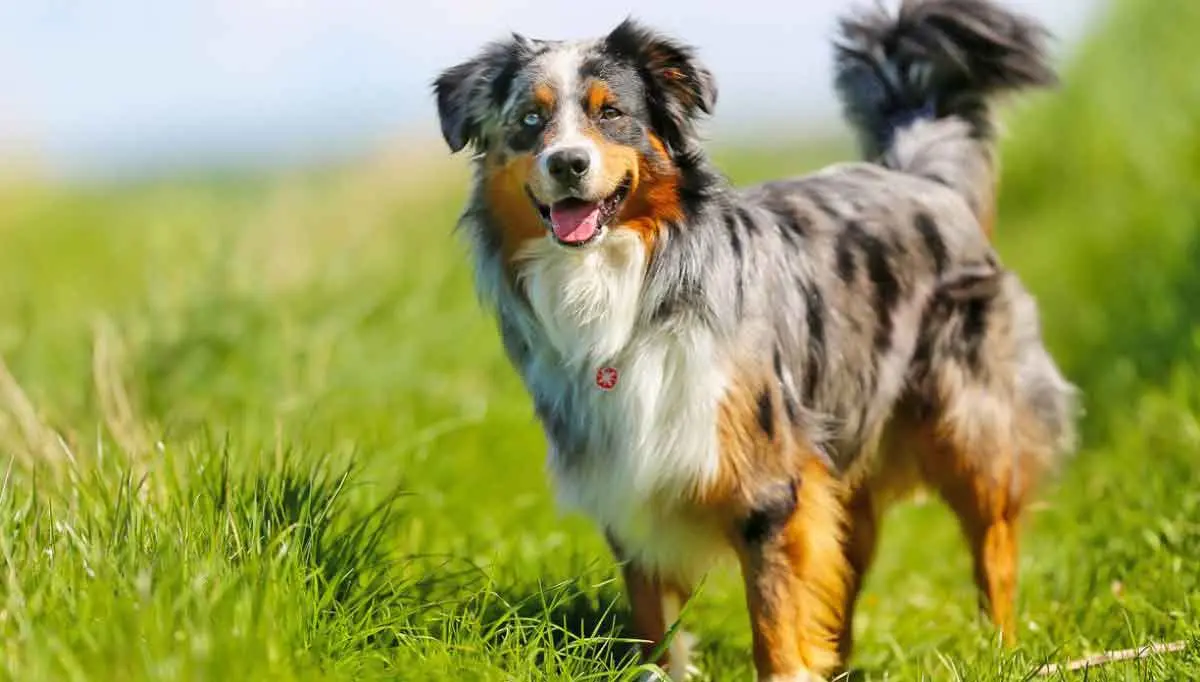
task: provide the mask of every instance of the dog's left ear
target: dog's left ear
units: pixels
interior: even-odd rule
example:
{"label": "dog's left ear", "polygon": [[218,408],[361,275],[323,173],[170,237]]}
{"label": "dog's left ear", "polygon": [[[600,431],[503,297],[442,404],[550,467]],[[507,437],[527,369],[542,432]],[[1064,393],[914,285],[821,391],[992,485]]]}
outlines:
{"label": "dog's left ear", "polygon": [[534,48],[533,41],[514,33],[510,39],[490,43],[476,57],[443,71],[433,84],[443,136],[451,151],[458,152],[470,143],[481,141],[486,120],[490,113],[498,111],[508,96],[513,79],[524,60],[532,54]]}
{"label": "dog's left ear", "polygon": [[632,19],[626,19],[605,38],[605,47],[613,55],[631,62],[638,68],[647,87],[647,98],[653,125],[664,137],[670,146],[677,149],[685,146],[700,115],[711,113],[715,107],[717,92],[715,80],[710,71],[695,58],[694,49],[644,27]]}

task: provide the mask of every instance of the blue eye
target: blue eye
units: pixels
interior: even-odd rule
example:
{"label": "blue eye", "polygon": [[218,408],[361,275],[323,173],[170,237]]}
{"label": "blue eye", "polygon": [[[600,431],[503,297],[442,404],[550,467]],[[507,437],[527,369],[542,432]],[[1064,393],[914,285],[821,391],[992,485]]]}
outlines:
{"label": "blue eye", "polygon": [[523,117],[522,122],[524,126],[531,127],[538,126],[541,122],[541,115],[536,112],[529,112]]}

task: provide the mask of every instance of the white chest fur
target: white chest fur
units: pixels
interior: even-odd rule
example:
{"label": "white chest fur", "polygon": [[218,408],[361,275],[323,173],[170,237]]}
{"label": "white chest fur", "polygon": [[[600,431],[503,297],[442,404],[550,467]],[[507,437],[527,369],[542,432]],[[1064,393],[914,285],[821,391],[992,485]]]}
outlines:
{"label": "white chest fur", "polygon": [[[552,448],[549,463],[561,504],[587,513],[616,537],[626,551],[636,555],[643,563],[692,579],[720,543],[713,530],[680,513],[679,502],[711,482],[719,470],[716,415],[725,384],[712,334],[700,325],[664,328],[644,324],[640,308],[647,253],[638,235],[618,229],[593,246],[571,251],[545,240],[523,252],[521,277],[547,348],[537,349],[525,379],[536,392],[571,391],[588,450],[584,453],[558,453]],[[596,372],[605,366],[616,370],[617,383],[607,390],[596,384]]]}

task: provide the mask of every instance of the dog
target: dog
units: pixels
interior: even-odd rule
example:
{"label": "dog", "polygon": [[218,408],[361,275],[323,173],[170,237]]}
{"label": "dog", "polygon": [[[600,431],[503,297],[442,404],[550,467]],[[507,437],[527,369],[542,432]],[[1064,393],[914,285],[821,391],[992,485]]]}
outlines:
{"label": "dog", "polygon": [[940,495],[959,519],[970,548],[982,606],[1006,638],[1013,637],[1018,521],[1036,483],[1075,447],[1076,393],[1042,344],[1037,303],[992,249],[997,158],[993,102],[1003,94],[1055,83],[1042,25],[985,0],[905,0],[896,12],[863,9],[842,19],[835,45],[836,87],[866,160],[737,189],[715,169],[702,148],[697,125],[715,108],[717,85],[693,48],[628,18],[602,38],[580,41],[537,40],[517,35],[488,44],[474,58],[441,72],[433,84],[442,133],[451,151],[474,150],[472,188],[458,227],[469,244],[479,296],[496,317],[506,354],[525,384],[549,445],[548,468],[560,503],[594,519],[622,566],[633,630],[645,653],[677,680],[690,669],[687,637],[664,638],[700,577],[721,555],[735,555],[744,578],[757,674],[761,680],[811,680],[843,670],[852,650],[852,619],[857,593],[872,560],[881,512],[921,483]]}

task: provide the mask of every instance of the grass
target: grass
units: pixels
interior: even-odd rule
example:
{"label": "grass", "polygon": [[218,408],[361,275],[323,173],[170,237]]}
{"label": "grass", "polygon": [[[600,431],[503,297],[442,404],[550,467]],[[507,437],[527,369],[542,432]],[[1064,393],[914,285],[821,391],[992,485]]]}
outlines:
{"label": "grass", "polygon": [[[272,177],[193,178],[111,187],[23,186],[0,191],[0,462],[0,676],[20,680],[362,680],[610,680],[632,675],[618,574],[598,535],[585,520],[556,514],[542,474],[543,443],[529,404],[472,292],[463,248],[449,235],[466,180],[461,161],[436,157],[421,163],[387,152],[359,165]],[[1001,651],[976,614],[966,555],[948,514],[935,504],[911,503],[891,513],[860,613],[857,667],[866,680],[1025,680],[1041,663],[1157,641],[1186,640],[1186,651],[1059,678],[1105,680],[1200,678],[1200,331],[1200,193],[1200,86],[1189,61],[1200,6],[1121,2],[1067,73],[1065,89],[1011,111],[999,229],[1001,252],[1040,298],[1051,347],[1087,397],[1086,447],[1042,497],[1023,546],[1019,647]],[[749,679],[749,636],[736,575],[722,570],[711,575],[683,618],[701,637],[700,664],[713,679]],[[849,152],[722,150],[721,163],[740,182],[803,171]]]}

